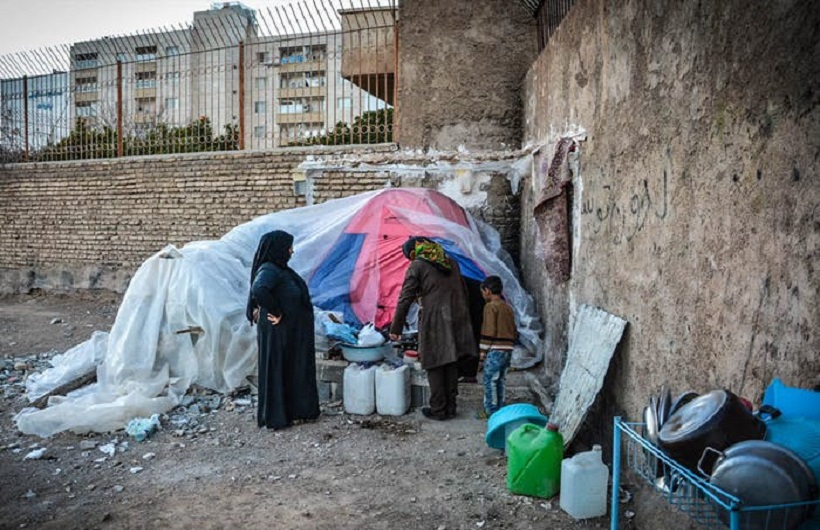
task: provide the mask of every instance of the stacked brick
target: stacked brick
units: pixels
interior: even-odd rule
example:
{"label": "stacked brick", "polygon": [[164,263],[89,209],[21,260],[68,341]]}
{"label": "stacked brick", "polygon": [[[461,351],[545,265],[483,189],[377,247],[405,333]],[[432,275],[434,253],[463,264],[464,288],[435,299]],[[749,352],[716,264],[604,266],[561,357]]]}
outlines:
{"label": "stacked brick", "polygon": [[[408,167],[406,159],[397,158],[392,147],[375,146],[364,149],[360,146],[303,150],[299,149],[268,152],[182,154],[105,160],[0,165],[0,292],[12,292],[36,288],[53,289],[96,288],[124,289],[131,275],[145,259],[169,244],[181,246],[191,241],[217,239],[236,226],[264,214],[362,193],[390,186],[438,186],[453,176],[442,173],[440,179],[418,182],[417,171],[399,169]],[[485,204],[469,208],[474,215],[499,229],[503,245],[517,258],[520,215],[518,200],[504,174],[492,175]],[[297,193],[294,181],[309,180]]]}

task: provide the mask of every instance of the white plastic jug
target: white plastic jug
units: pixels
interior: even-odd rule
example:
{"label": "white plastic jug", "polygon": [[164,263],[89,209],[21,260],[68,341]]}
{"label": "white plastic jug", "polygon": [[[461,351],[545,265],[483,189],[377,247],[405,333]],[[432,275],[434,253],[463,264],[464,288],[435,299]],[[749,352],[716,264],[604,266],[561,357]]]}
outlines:
{"label": "white plastic jug", "polygon": [[360,364],[352,363],[344,370],[343,383],[343,398],[344,408],[347,413],[361,415],[367,415],[372,414],[375,410],[375,378],[376,366],[371,366],[364,369]]}
{"label": "white plastic jug", "polygon": [[602,461],[600,445],[594,445],[592,451],[583,452],[562,461],[561,471],[560,498],[560,507],[571,516],[576,519],[584,519],[603,516],[607,513],[607,502],[608,468]]}
{"label": "white plastic jug", "polygon": [[410,372],[408,365],[403,365],[398,368],[394,368],[385,362],[376,371],[375,379],[376,393],[376,409],[379,414],[398,416],[405,414],[409,408],[411,399]]}

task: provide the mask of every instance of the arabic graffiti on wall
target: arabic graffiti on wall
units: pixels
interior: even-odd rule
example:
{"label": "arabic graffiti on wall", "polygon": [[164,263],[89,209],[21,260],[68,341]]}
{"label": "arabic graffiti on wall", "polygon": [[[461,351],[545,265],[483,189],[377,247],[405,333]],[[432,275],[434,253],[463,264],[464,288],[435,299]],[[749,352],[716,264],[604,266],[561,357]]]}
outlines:
{"label": "arabic graffiti on wall", "polygon": [[613,244],[617,245],[632,241],[647,225],[655,220],[664,221],[668,215],[668,174],[664,169],[661,181],[652,187],[647,179],[643,179],[636,190],[630,195],[618,193],[613,184],[603,184],[597,187],[594,182],[586,188],[590,191],[583,200],[581,213],[587,221],[591,221],[591,230],[594,235],[603,234],[610,237]]}

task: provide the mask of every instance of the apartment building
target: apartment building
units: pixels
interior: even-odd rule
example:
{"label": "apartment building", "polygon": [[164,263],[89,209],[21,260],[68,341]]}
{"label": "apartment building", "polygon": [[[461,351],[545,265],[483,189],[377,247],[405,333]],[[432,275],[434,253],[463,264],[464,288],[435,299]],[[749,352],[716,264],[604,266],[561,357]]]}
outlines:
{"label": "apartment building", "polygon": [[28,144],[29,149],[38,149],[54,144],[67,134],[69,127],[70,90],[68,72],[54,72],[50,74],[14,79],[0,80],[0,142],[9,148],[24,150]]}
{"label": "apartment building", "polygon": [[245,149],[259,149],[283,146],[331,131],[338,122],[350,123],[363,112],[385,108],[387,103],[342,78],[341,60],[344,37],[341,32],[320,32],[309,34],[269,37],[260,36],[254,12],[237,2],[216,4],[211,10],[195,12],[192,25],[188,28],[120,37],[112,37],[77,43],[71,47],[70,71],[71,98],[68,115],[71,123],[80,118],[97,127],[117,128],[119,118],[124,135],[139,137],[161,125],[178,127],[204,117],[209,119],[215,134],[221,134],[228,127],[244,126]]}

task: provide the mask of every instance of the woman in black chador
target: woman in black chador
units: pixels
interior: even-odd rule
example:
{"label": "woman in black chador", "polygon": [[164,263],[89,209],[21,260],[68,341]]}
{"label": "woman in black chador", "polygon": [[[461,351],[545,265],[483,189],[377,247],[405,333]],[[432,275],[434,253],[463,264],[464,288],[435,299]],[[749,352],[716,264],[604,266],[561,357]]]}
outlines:
{"label": "woman in black chador", "polygon": [[313,309],[307,285],[301,277],[287,265],[293,251],[293,236],[286,232],[278,230],[262,235],[253,263],[251,274],[251,288],[246,314],[251,324],[258,322],[258,425],[273,429],[280,429],[292,425],[295,420],[313,420],[320,415],[316,380]]}

